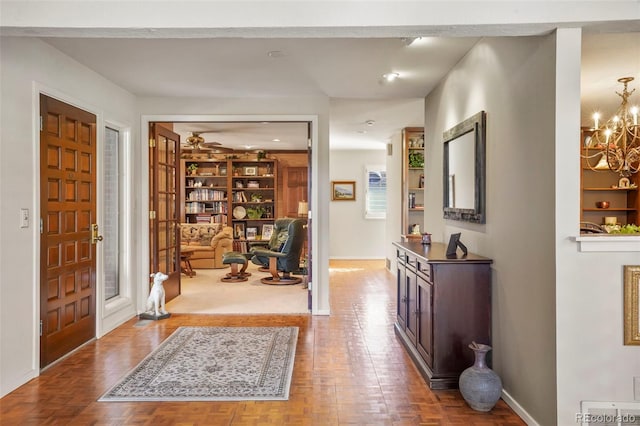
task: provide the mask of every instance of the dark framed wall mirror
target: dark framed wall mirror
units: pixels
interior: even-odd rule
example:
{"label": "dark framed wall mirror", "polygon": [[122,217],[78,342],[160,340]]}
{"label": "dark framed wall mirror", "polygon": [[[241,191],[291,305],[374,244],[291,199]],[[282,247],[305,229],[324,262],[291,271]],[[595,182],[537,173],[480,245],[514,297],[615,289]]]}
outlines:
{"label": "dark framed wall mirror", "polygon": [[486,219],[485,207],[486,195],[485,181],[486,169],[486,111],[481,111],[443,133],[444,150],[443,167],[443,210],[445,219],[455,220],[476,223],[485,223]]}

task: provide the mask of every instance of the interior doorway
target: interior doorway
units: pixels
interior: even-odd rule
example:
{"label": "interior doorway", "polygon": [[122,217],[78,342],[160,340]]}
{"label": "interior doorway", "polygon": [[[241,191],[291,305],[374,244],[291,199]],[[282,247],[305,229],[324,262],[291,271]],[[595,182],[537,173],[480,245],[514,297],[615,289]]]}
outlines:
{"label": "interior doorway", "polygon": [[[161,126],[175,133],[179,139],[179,164],[176,169],[177,183],[176,191],[178,227],[185,228],[201,229],[201,224],[210,223],[216,230],[228,225],[234,229],[233,250],[247,253],[250,245],[267,242],[267,232],[275,219],[282,217],[294,217],[304,221],[307,235],[300,257],[300,270],[294,272],[308,276],[311,270],[311,228],[309,224],[311,156],[311,121],[162,121]],[[190,254],[192,247],[179,240],[178,244],[182,249],[179,253],[185,273],[179,275],[179,288],[189,295],[189,286],[205,278],[211,282],[218,282],[220,273],[228,273],[228,265],[221,266],[198,250],[195,255]],[[242,298],[245,306],[260,304],[260,294],[255,287]],[[305,279],[304,303],[306,312],[312,310],[312,289],[307,288]],[[221,289],[215,297],[199,297],[196,304],[200,306],[203,299],[209,299],[220,304]],[[268,276],[268,272],[255,271],[255,277]],[[150,199],[157,197],[150,181]],[[297,305],[289,312],[275,311],[285,313],[301,313]],[[247,214],[263,211],[259,218]],[[234,230],[242,227],[243,235],[237,235]],[[179,307],[179,297],[172,304]],[[235,186],[239,184],[246,186],[240,190]],[[245,217],[235,213],[244,210]],[[150,252],[150,260],[158,254]],[[151,182],[153,174],[150,169],[149,177]],[[242,194],[245,199],[237,199]]]}

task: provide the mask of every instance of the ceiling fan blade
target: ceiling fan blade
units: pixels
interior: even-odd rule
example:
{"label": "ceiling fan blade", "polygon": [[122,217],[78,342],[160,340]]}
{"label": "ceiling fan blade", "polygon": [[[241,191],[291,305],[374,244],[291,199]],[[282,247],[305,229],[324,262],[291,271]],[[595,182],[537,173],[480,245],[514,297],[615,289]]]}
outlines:
{"label": "ceiling fan blade", "polygon": [[204,142],[200,144],[201,146],[208,147],[215,147],[223,145],[219,142],[212,141],[214,142]]}

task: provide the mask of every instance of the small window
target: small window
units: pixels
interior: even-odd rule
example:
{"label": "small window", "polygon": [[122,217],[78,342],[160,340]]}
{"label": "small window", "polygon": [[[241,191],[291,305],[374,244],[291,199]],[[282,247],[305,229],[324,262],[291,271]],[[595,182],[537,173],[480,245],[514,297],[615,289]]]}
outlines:
{"label": "small window", "polygon": [[366,185],[365,192],[365,218],[370,219],[386,219],[386,184],[386,170],[385,166],[367,166],[365,178]]}
{"label": "small window", "polygon": [[105,212],[102,233],[105,238],[103,243],[104,261],[104,299],[109,300],[120,295],[120,248],[120,204],[121,190],[120,186],[121,174],[120,152],[121,138],[120,131],[109,127],[105,127],[104,150],[104,178],[106,190],[104,194],[104,208]]}

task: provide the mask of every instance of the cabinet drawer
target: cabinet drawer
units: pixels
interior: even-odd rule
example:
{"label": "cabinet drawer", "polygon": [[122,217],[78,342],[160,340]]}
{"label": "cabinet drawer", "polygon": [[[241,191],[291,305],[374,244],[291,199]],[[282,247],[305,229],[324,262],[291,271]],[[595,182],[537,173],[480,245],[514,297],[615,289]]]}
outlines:
{"label": "cabinet drawer", "polygon": [[397,256],[397,261],[402,264],[406,264],[406,252],[400,249],[398,249],[396,250]]}
{"label": "cabinet drawer", "polygon": [[417,266],[417,258],[413,255],[411,253],[407,253],[406,256],[406,266],[410,268],[415,270]]}
{"label": "cabinet drawer", "polygon": [[431,268],[431,264],[422,259],[418,259],[417,262],[417,270],[427,281],[432,282],[431,276],[432,276]]}

